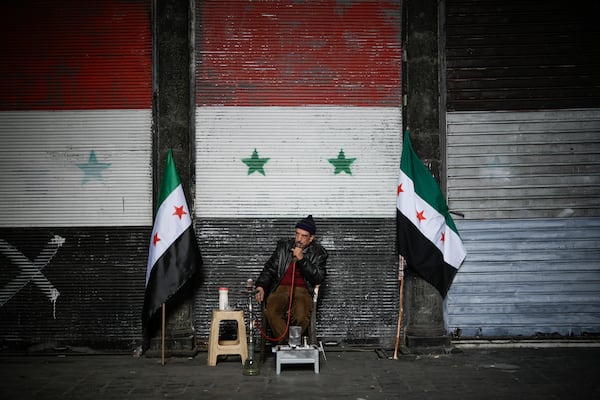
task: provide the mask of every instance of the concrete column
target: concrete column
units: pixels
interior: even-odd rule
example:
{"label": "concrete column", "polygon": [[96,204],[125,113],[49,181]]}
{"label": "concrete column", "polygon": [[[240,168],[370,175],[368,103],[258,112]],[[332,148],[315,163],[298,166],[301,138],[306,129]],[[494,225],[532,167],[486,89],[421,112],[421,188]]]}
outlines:
{"label": "concrete column", "polygon": [[[406,53],[404,83],[406,102],[404,106],[404,122],[406,129],[410,130],[413,147],[421,159],[438,181],[443,174],[442,167],[442,136],[444,132],[440,130],[440,113],[445,113],[440,108],[438,33],[438,0],[404,0],[404,49]],[[411,351],[415,350],[449,345],[450,341],[445,331],[443,316],[443,302],[439,293],[415,273],[409,270],[406,282],[407,287],[406,300],[406,343]]]}
{"label": "concrete column", "polygon": [[[172,149],[173,155],[189,206],[193,209],[192,182],[194,164],[193,149],[193,107],[191,95],[192,91],[191,54],[192,43],[191,26],[193,19],[191,7],[193,2],[174,0],[153,0],[153,53],[154,133],[153,137],[154,187],[154,203],[158,195],[168,150]],[[192,285],[182,290],[167,305],[166,339],[165,346],[169,354],[188,354],[194,351],[193,310],[193,289]],[[153,353],[160,349],[160,325],[154,332],[148,352]]]}

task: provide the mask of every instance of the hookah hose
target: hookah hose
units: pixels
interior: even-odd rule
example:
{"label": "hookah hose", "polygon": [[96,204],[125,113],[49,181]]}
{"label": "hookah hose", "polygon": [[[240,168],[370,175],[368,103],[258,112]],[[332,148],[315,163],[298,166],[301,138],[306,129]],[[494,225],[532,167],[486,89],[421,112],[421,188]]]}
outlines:
{"label": "hookah hose", "polygon": [[[255,320],[255,324],[259,331],[262,337],[268,340],[273,342],[277,342],[283,339],[287,334],[289,328],[291,316],[291,310],[293,298],[296,262],[292,260],[292,278],[290,291],[288,308],[287,313],[287,317],[286,326],[284,331],[280,337],[276,338],[269,337],[258,322],[258,320]],[[263,299],[264,302],[267,299]]]}

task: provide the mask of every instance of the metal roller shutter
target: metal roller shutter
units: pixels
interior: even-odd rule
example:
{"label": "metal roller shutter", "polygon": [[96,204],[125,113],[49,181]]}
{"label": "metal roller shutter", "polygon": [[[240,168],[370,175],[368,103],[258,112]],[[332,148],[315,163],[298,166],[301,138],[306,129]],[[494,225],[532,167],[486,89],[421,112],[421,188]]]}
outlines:
{"label": "metal roller shutter", "polygon": [[127,346],[141,337],[140,319],[148,241],[152,222],[151,124],[152,120],[152,62],[150,12],[151,2],[111,0],[75,1],[71,0],[47,1],[27,0],[0,4],[0,28],[3,39],[0,45],[3,61],[0,65],[0,320],[0,338],[6,343],[43,343],[96,344],[105,348],[124,341]]}
{"label": "metal roller shutter", "polygon": [[[318,228],[317,237],[330,253],[327,282],[324,288],[318,322],[318,335],[350,342],[376,342],[394,338],[397,313],[397,262],[395,254],[395,201],[401,142],[401,5],[399,1],[299,2],[197,1],[196,76],[196,229],[202,243],[206,280],[196,300],[196,325],[200,338],[207,336],[210,311],[217,303],[217,287],[230,286],[238,294],[247,278],[256,278],[278,238],[293,235],[294,222],[308,214],[314,215]],[[244,307],[245,297],[240,294],[234,304]]]}
{"label": "metal roller shutter", "polygon": [[600,59],[597,43],[600,31],[593,17],[598,11],[597,1],[578,1],[570,3],[526,1],[521,2],[449,0],[446,4],[447,135],[448,200],[450,208],[463,214],[465,219],[457,222],[469,254],[456,277],[447,299],[447,321],[449,330],[465,336],[485,336],[580,335],[600,332],[600,254],[597,249],[600,235],[600,119],[598,74],[594,74]]}

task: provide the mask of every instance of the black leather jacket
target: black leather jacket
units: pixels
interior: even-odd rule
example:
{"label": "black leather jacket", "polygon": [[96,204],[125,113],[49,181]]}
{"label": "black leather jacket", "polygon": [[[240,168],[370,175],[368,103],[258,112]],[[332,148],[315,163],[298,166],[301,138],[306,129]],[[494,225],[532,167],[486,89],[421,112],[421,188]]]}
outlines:
{"label": "black leather jacket", "polygon": [[[294,239],[282,239],[277,242],[276,248],[266,263],[256,282],[256,287],[262,287],[265,291],[265,297],[279,286],[282,279],[287,268],[291,262],[293,257],[292,249],[295,243]],[[299,268],[309,291],[313,295],[314,286],[320,284],[325,280],[326,274],[326,269],[325,267],[328,256],[327,251],[319,244],[313,241],[305,250],[303,259],[296,262],[296,268]]]}

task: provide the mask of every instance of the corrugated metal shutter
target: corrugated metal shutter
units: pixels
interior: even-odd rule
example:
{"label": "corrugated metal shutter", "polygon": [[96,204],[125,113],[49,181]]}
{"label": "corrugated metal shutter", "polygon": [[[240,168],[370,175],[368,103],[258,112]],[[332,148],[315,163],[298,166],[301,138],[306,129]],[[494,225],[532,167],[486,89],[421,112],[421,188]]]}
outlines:
{"label": "corrugated metal shutter", "polygon": [[217,287],[230,286],[237,295],[234,305],[245,307],[246,298],[241,293],[248,278],[256,279],[279,237],[291,237],[295,222],[308,214],[314,214],[318,227],[317,237],[330,253],[327,282],[323,290],[322,305],[318,318],[318,335],[352,342],[393,341],[398,308],[395,245],[395,191],[399,166],[401,126],[401,50],[400,45],[401,9],[399,1],[359,2],[326,1],[306,2],[205,1],[197,3],[196,122],[197,165],[196,174],[196,229],[202,245],[205,281],[196,299],[196,326],[199,339],[207,338],[211,309],[217,305]]}
{"label": "corrugated metal shutter", "polygon": [[0,228],[0,337],[4,345],[17,348],[37,345],[32,350],[48,350],[55,346],[80,346],[84,348],[113,349],[119,348],[130,350],[141,338],[141,307],[143,303],[145,268],[148,251],[147,243],[151,233],[151,227],[129,228],[66,228],[38,228]]}
{"label": "corrugated metal shutter", "polygon": [[148,4],[115,0],[45,2],[33,1],[3,4],[1,30],[4,39],[0,47],[4,60],[0,69],[0,226],[67,226],[148,225],[152,217],[150,152],[151,146],[151,57],[150,14]]}
{"label": "corrugated metal shutter", "polygon": [[447,114],[447,150],[449,207],[464,214],[466,219],[580,217],[600,215],[600,143],[598,136],[600,129],[600,109],[524,112],[456,112]]}
{"label": "corrugated metal shutter", "polygon": [[467,337],[508,337],[558,334],[568,336],[600,332],[600,218],[587,218],[517,219],[511,220],[461,221],[457,224],[469,253],[467,259],[457,274],[447,298],[447,328],[453,333]]}
{"label": "corrugated metal shutter", "polygon": [[597,44],[600,31],[594,18],[599,5],[591,0],[570,3],[525,1],[521,2],[447,0],[446,7],[447,115],[447,183],[449,207],[465,217],[456,221],[468,251],[467,259],[457,275],[446,300],[448,329],[464,336],[526,336],[540,334],[578,335],[598,332],[600,263],[598,248],[600,207],[600,140],[599,77],[594,73],[600,56]]}
{"label": "corrugated metal shutter", "polygon": [[600,76],[597,71],[600,60],[600,26],[597,21],[600,10],[600,4],[593,0],[585,0],[572,2],[528,0],[516,1],[494,0],[446,0],[446,24],[447,100],[448,110],[455,111],[478,110],[522,110],[597,107],[600,102]]}
{"label": "corrugated metal shutter", "polygon": [[458,224],[468,252],[467,259],[459,271],[448,295],[447,306],[448,328],[467,336],[521,336],[541,334],[577,335],[599,332],[600,295],[600,256],[598,239],[600,235],[600,143],[597,138],[600,127],[600,109],[523,112],[456,112],[447,114],[448,142],[448,185],[449,207],[463,214],[466,219]]}
{"label": "corrugated metal shutter", "polygon": [[148,244],[152,221],[151,137],[152,69],[150,1],[103,0],[79,1],[70,0],[48,1],[27,0],[16,2],[3,2],[0,6],[0,30],[4,39],[0,44],[3,61],[0,65],[0,321],[0,337],[3,343],[22,345],[44,343],[39,349],[65,344],[105,348],[130,347],[141,338],[141,312]]}

